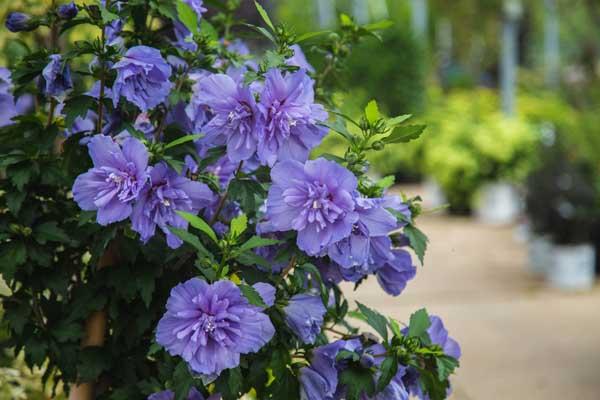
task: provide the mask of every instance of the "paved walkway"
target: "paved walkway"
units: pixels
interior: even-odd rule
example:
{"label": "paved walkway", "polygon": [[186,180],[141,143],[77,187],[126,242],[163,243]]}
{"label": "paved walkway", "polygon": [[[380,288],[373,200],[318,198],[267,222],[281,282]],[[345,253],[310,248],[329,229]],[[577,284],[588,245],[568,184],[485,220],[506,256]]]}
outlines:
{"label": "paved walkway", "polygon": [[452,336],[460,342],[463,350],[460,370],[454,380],[454,400],[600,400],[600,287],[588,293],[563,293],[546,287],[543,282],[528,274],[526,266],[526,248],[514,238],[514,227],[492,227],[479,224],[471,219],[440,216],[421,217],[420,226],[429,236],[431,241],[424,267],[419,267],[417,276],[399,298],[383,296],[373,278],[351,295],[351,286],[345,287],[349,297],[356,299],[402,321],[407,321],[411,312],[425,305],[431,313],[442,316]]}

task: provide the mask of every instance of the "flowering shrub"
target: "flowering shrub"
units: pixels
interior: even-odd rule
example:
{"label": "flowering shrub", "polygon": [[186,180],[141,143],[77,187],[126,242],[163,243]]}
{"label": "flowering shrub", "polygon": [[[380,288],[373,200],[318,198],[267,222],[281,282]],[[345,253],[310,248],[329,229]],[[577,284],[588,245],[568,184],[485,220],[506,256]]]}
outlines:
{"label": "flowering shrub", "polygon": [[[339,114],[328,97],[352,45],[386,27],[387,23],[359,26],[343,14],[337,32],[296,35],[283,26],[273,24],[263,7],[255,5],[262,25],[240,24],[233,17],[239,2],[108,0],[98,2],[53,4],[45,15],[9,14],[6,25],[12,33],[49,28],[51,45],[29,53],[11,71],[1,69],[0,152],[0,270],[11,291],[1,299],[10,331],[9,345],[24,350],[28,366],[46,366],[44,381],[63,382],[72,399],[237,399],[244,395],[261,399],[407,399],[411,394],[422,399],[444,399],[450,391],[449,377],[457,366],[461,351],[440,320],[419,309],[405,327],[362,304],[349,305],[338,285],[342,280],[359,284],[373,274],[388,294],[398,296],[417,272],[407,246],[423,261],[427,238],[414,225],[420,211],[419,201],[386,193],[393,180],[373,181],[367,174],[367,151],[418,138],[424,126],[403,124],[407,117],[384,118],[372,100],[358,122]],[[327,155],[310,161],[309,153],[331,129],[345,139],[348,148],[343,158]],[[83,24],[97,26],[99,34],[96,40],[66,44],[62,35]],[[266,38],[270,48],[257,57],[236,34],[252,30]],[[310,41],[325,60],[322,72],[307,64],[300,45]],[[378,336],[359,332],[352,319],[366,322]],[[345,124],[353,124],[361,133],[350,134]]]}

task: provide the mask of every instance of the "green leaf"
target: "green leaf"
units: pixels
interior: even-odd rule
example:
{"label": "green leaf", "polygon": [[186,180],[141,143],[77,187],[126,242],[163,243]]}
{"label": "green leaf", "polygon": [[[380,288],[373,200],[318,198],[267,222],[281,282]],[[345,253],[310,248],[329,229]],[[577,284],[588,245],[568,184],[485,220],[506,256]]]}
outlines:
{"label": "green leaf", "polygon": [[50,331],[55,338],[56,338],[58,342],[63,343],[70,341],[75,341],[81,338],[83,334],[82,325],[76,322],[72,322],[68,320],[63,320],[51,329]]}
{"label": "green leaf", "polygon": [[444,355],[436,358],[436,364],[438,376],[438,380],[442,381],[446,380],[454,371],[459,365],[459,361],[451,356]]}
{"label": "green leaf", "polygon": [[347,391],[345,399],[350,400],[361,400],[363,393],[369,397],[375,393],[375,385],[371,371],[365,369],[354,367],[345,369],[340,375],[339,378],[339,384],[346,386]]}
{"label": "green leaf", "polygon": [[325,122],[321,124],[325,126],[331,130],[339,134],[343,137],[350,142],[354,142],[354,135],[348,131],[345,123],[342,118],[336,117],[331,123]]}
{"label": "green leaf", "polygon": [[363,25],[363,28],[369,31],[384,30],[389,28],[395,24],[392,20],[383,20],[377,22],[365,25]]}
{"label": "green leaf", "polygon": [[355,362],[360,360],[360,356],[356,352],[343,349],[345,350],[340,350],[336,356],[336,361],[348,360],[353,361]]}
{"label": "green leaf", "polygon": [[14,191],[5,194],[6,201],[6,205],[13,215],[17,216],[26,197],[27,192]]}
{"label": "green leaf", "polygon": [[79,353],[79,358],[77,366],[78,374],[79,378],[84,382],[88,382],[96,380],[102,372],[108,370],[111,364],[110,352],[107,352],[105,348],[98,346],[89,346],[81,349]]}
{"label": "green leaf", "polygon": [[245,297],[246,297],[250,304],[260,307],[264,308],[268,307],[260,295],[254,287],[242,283],[238,286]]}
{"label": "green leaf", "polygon": [[411,315],[410,320],[408,332],[408,337],[416,337],[421,339],[425,343],[430,343],[429,335],[427,331],[431,324],[429,316],[426,310],[424,308],[417,311]]}
{"label": "green leaf", "polygon": [[395,182],[395,176],[393,175],[389,175],[385,177],[376,182],[376,186],[382,189],[386,189],[392,186]]}
{"label": "green leaf", "polygon": [[189,391],[193,384],[193,378],[185,361],[181,361],[174,370],[173,375],[173,379],[175,396],[175,400],[184,400],[188,398]]}
{"label": "green leaf", "polygon": [[410,247],[414,250],[420,261],[423,266],[424,264],[424,258],[427,247],[428,239],[426,235],[412,224],[409,224],[404,227],[403,233],[408,237],[410,243]]}
{"label": "green leaf", "polygon": [[96,100],[90,96],[84,95],[80,95],[70,98],[65,101],[65,105],[62,112],[65,116],[64,123],[66,128],[70,129],[78,116],[84,118],[89,110],[95,106]]}
{"label": "green leaf", "polygon": [[243,387],[242,385],[244,381],[243,378],[240,367],[235,368],[226,370],[223,373],[215,383],[215,391],[219,393],[224,400],[237,400],[240,396]]}
{"label": "green leaf", "polygon": [[276,43],[277,41],[273,35],[268,30],[263,27],[257,26],[250,24],[245,23],[243,24],[257,31],[271,41],[271,42]]}
{"label": "green leaf", "polygon": [[169,226],[171,232],[185,242],[191,245],[203,256],[209,258],[213,256],[200,241],[198,237],[183,229],[178,228]]}
{"label": "green leaf", "polygon": [[402,115],[391,118],[386,121],[386,126],[389,128],[393,128],[399,125],[412,117],[412,114],[404,114],[406,115]]}
{"label": "green leaf", "polygon": [[380,114],[377,102],[375,100],[371,100],[367,105],[365,109],[365,116],[367,120],[370,124],[374,124],[375,123],[380,119]]}
{"label": "green leaf", "polygon": [[22,241],[18,241],[7,243],[2,245],[2,250],[0,253],[0,272],[5,280],[8,281],[12,280],[17,267],[25,263],[27,255],[26,247]]}
{"label": "green leaf", "polygon": [[56,242],[69,243],[70,239],[66,232],[56,224],[58,223],[54,221],[46,222],[39,225],[34,228],[34,234],[36,239],[40,244],[44,244],[48,241],[52,242]]}
{"label": "green leaf", "polygon": [[255,3],[256,8],[260,15],[263,20],[272,31],[274,32],[276,31],[274,25],[265,9],[257,2],[255,0],[254,4]]}
{"label": "green leaf", "polygon": [[398,361],[395,353],[386,357],[380,366],[379,369],[381,373],[377,382],[377,392],[380,392],[385,389],[396,374],[398,370]]}
{"label": "green leaf", "polygon": [[152,295],[155,289],[155,279],[153,275],[147,271],[143,271],[145,272],[141,273],[136,277],[137,285],[139,291],[142,299],[147,308],[148,308],[150,304],[152,299]]}
{"label": "green leaf", "polygon": [[366,321],[376,332],[380,334],[384,341],[384,342],[388,343],[387,319],[382,315],[376,311],[371,309],[368,307],[357,301],[357,305],[361,313],[366,317]]}
{"label": "green leaf", "polygon": [[237,217],[231,220],[230,227],[230,232],[232,237],[235,238],[239,237],[242,233],[244,233],[247,228],[248,219],[246,215],[242,214]]}
{"label": "green leaf", "polygon": [[179,145],[202,138],[204,136],[201,134],[191,134],[179,138],[172,141],[165,145],[164,148],[166,150]]}
{"label": "green leaf", "polygon": [[278,244],[282,242],[276,239],[264,238],[257,236],[252,236],[251,238],[239,247],[239,251],[245,251],[260,247],[268,246]]}
{"label": "green leaf", "polygon": [[397,143],[405,143],[420,137],[426,127],[425,125],[406,125],[404,126],[399,126],[395,129],[393,133],[386,137],[381,140],[386,144]]}
{"label": "green leaf", "polygon": [[117,19],[119,19],[119,15],[116,14],[110,11],[105,7],[101,5],[100,6],[102,20],[105,25]]}
{"label": "green leaf", "polygon": [[319,31],[307,32],[298,36],[295,41],[297,44],[315,37],[330,33],[332,31],[328,30],[322,30],[324,31]]}
{"label": "green leaf", "polygon": [[235,179],[230,182],[229,187],[229,194],[231,199],[238,201],[242,208],[246,213],[251,212],[257,208],[257,197],[261,198],[260,202],[262,203],[262,199],[267,193],[260,183],[252,179],[243,178],[245,179]]}
{"label": "green leaf", "polygon": [[395,319],[391,318],[389,318],[389,325],[392,332],[396,337],[402,337],[403,335],[401,331],[400,324]]}
{"label": "green leaf", "polygon": [[194,10],[186,3],[182,0],[178,0],[176,6],[178,16],[180,21],[188,30],[194,34],[198,34],[198,17]]}
{"label": "green leaf", "polygon": [[240,263],[247,266],[253,266],[258,265],[271,270],[272,263],[264,258],[251,251],[246,251],[237,255],[236,260]]}
{"label": "green leaf", "polygon": [[438,380],[436,375],[426,369],[421,368],[417,368],[419,372],[419,382],[422,389],[425,394],[427,394],[430,400],[442,400],[446,399],[447,391],[449,384],[448,380],[442,381]]}
{"label": "green leaf", "polygon": [[176,211],[176,213],[187,221],[195,228],[206,234],[213,242],[218,243],[218,239],[213,229],[200,217],[193,214],[181,211]]}
{"label": "green leaf", "polygon": [[18,165],[20,166],[11,167],[7,174],[10,178],[11,181],[18,191],[22,191],[25,185],[30,181],[32,173],[32,169],[28,166],[22,165]]}

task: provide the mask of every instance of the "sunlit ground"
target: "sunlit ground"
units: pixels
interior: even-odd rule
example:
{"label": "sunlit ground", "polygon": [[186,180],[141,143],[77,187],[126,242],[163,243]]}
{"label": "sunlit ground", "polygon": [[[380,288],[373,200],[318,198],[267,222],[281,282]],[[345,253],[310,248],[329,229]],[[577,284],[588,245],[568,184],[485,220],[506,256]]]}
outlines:
{"label": "sunlit ground", "polygon": [[497,227],[486,226],[470,218],[433,215],[420,218],[419,227],[429,235],[430,243],[424,267],[419,267],[417,276],[400,297],[394,298],[383,295],[374,279],[367,282],[355,293],[351,293],[351,285],[346,287],[349,297],[358,300],[402,321],[407,321],[410,313],[425,305],[431,313],[442,316],[451,334],[461,343],[463,353],[460,370],[454,380],[453,400],[598,400],[600,391],[598,372],[600,368],[600,322],[597,316],[600,309],[600,287],[585,293],[564,293],[547,287],[544,282],[528,273],[526,244],[518,240],[515,226]]}

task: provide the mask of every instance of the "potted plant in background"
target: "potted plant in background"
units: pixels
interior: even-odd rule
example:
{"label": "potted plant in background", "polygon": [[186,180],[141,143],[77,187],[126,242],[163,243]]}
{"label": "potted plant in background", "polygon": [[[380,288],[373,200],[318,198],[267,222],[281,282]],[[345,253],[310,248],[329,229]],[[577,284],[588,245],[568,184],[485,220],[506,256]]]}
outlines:
{"label": "potted plant in background", "polygon": [[[534,232],[531,243],[532,267],[534,271],[545,272],[548,282],[553,286],[563,289],[582,290],[591,288],[595,279],[595,249],[591,239],[593,230],[598,218],[597,202],[598,196],[593,184],[591,171],[579,160],[565,151],[565,146],[558,142],[545,150],[542,164],[528,179],[526,202],[527,214]],[[546,254],[539,257],[542,252]]]}

